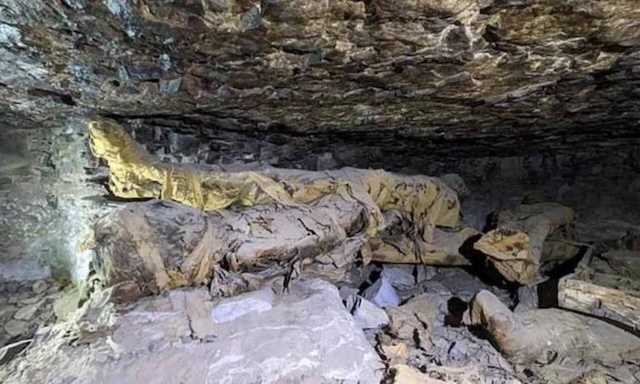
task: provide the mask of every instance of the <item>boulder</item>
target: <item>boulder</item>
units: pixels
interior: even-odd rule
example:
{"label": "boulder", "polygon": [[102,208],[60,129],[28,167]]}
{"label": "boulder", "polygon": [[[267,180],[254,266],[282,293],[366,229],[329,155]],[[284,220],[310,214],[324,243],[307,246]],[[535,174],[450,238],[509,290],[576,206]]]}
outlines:
{"label": "boulder", "polygon": [[[215,336],[202,341],[194,335],[189,301],[198,302],[203,307],[220,308],[225,302],[218,303],[204,296],[205,289],[186,289],[176,296],[168,295],[142,299],[127,312],[120,314],[111,332],[91,341],[89,345],[75,345],[69,342],[64,323],[54,326],[45,337],[39,338],[26,353],[10,363],[9,369],[0,372],[0,382],[58,382],[74,376],[75,383],[130,383],[151,382],[176,383],[192,382],[249,383],[318,382],[379,383],[384,369],[376,353],[343,305],[336,288],[328,283],[318,279],[300,279],[292,281],[288,295],[273,294],[271,310],[252,311],[223,323],[216,323],[213,310],[207,317],[198,316],[200,330],[204,324],[214,330]],[[265,301],[265,292],[243,297]]]}

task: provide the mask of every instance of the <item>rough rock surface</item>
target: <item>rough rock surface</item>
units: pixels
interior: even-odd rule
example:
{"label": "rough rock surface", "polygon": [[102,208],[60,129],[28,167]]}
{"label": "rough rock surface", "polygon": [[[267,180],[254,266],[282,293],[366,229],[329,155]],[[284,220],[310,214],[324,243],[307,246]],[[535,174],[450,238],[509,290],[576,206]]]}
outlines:
{"label": "rough rock surface", "polygon": [[35,293],[32,288],[32,284],[28,282],[22,283],[15,282],[0,284],[0,348],[7,346],[25,339],[30,339],[40,326],[46,325],[52,323],[55,319],[53,308],[54,302],[63,294],[57,286],[48,286],[48,283],[44,281],[39,281],[35,283],[40,287],[49,288]]}
{"label": "rough rock surface", "polygon": [[151,298],[141,301],[132,309],[117,316],[114,324],[104,333],[95,337],[89,344],[71,345],[64,335],[64,324],[44,331],[38,335],[37,340],[19,364],[10,364],[7,369],[0,371],[0,380],[4,383],[73,381],[79,383],[128,383],[149,382],[175,383],[188,382],[261,383],[310,382],[379,383],[383,369],[379,358],[342,304],[336,288],[320,280],[295,280],[289,294],[275,297],[272,309],[260,312],[241,313],[233,321],[214,324],[212,314],[222,304],[207,299],[206,290],[175,291],[164,297]]}
{"label": "rough rock surface", "polygon": [[159,118],[167,123],[186,122],[185,126],[212,126],[235,131],[267,130],[271,133],[333,135],[347,132],[375,142],[387,135],[414,138],[415,149],[425,145],[445,151],[444,142],[459,143],[458,150],[479,145],[492,152],[524,153],[536,149],[535,143],[550,148],[565,146],[565,141],[594,142],[596,138],[615,144],[637,135],[637,83],[640,76],[637,23],[640,16],[635,0],[509,1],[488,0],[362,1],[333,0],[329,1],[285,0],[263,3],[247,1],[206,2],[122,1],[8,0],[0,14],[3,55],[0,100],[8,122],[25,116],[34,126],[62,113],[90,111],[117,116]]}

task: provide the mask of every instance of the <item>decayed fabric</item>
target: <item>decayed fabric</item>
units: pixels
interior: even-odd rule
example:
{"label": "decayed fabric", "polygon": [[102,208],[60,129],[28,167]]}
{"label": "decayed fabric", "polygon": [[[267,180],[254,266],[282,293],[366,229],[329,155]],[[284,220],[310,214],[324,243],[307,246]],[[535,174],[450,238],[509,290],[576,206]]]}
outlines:
{"label": "decayed fabric", "polygon": [[551,261],[566,260],[577,255],[580,249],[574,242],[576,235],[572,225],[575,215],[573,209],[554,203],[535,203],[537,204],[520,205],[513,210],[503,211],[497,214],[497,228],[485,234],[474,244],[474,248],[484,253],[498,270],[507,280],[527,285],[533,283],[540,267],[543,263]]}
{"label": "decayed fabric", "polygon": [[318,172],[276,169],[268,169],[258,172],[217,172],[203,167],[164,163],[153,157],[131,138],[121,126],[111,122],[91,122],[89,126],[91,148],[94,155],[106,161],[110,169],[110,190],[118,197],[131,199],[148,198],[158,198],[175,201],[207,211],[219,210],[233,205],[252,206],[273,202],[288,206],[312,203],[325,196],[335,194],[351,201],[357,202],[366,208],[368,220],[366,235],[373,238],[384,225],[382,211],[394,209],[409,214],[420,238],[425,242],[432,242],[435,226],[455,227],[459,224],[460,206],[457,194],[442,180],[424,176],[403,176],[377,170],[364,170],[349,168],[334,171]]}
{"label": "decayed fabric", "polygon": [[359,205],[345,201],[340,196],[332,195],[322,198],[309,207],[279,207],[273,203],[240,210],[226,210],[210,213],[176,203],[158,200],[131,204],[105,217],[95,225],[93,244],[96,257],[92,266],[105,286],[114,287],[114,296],[121,301],[129,301],[143,295],[156,294],[175,287],[204,285],[214,281],[213,290],[221,294],[232,294],[258,287],[264,280],[288,273],[293,269],[305,271],[307,275],[320,276],[331,281],[343,281],[365,243],[364,238],[356,234],[363,226],[363,210]]}
{"label": "decayed fabric", "polygon": [[583,368],[590,362],[600,362],[608,366],[624,364],[621,356],[640,347],[640,339],[614,326],[599,320],[556,309],[541,309],[533,310],[521,315],[514,314],[494,295],[486,290],[476,294],[463,318],[464,325],[480,325],[486,329],[501,352],[512,361],[525,364],[533,363],[548,364],[555,362],[579,362]]}
{"label": "decayed fabric", "polygon": [[375,237],[369,240],[372,253],[372,260],[389,263],[408,263],[449,266],[462,266],[471,265],[471,261],[459,252],[465,243],[478,234],[476,230],[470,227],[452,228],[434,228],[432,242],[426,242],[416,236],[411,219],[407,214],[396,210],[384,211],[385,228]]}

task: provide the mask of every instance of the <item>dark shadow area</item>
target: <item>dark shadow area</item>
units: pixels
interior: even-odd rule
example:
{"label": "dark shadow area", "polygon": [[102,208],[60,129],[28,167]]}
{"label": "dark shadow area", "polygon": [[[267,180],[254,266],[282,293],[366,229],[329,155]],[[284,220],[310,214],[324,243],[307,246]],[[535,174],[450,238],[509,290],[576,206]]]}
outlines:
{"label": "dark shadow area", "polygon": [[468,303],[457,297],[453,297],[447,301],[447,314],[445,317],[445,325],[454,327],[458,327],[462,326],[462,320],[464,312],[468,307]]}
{"label": "dark shadow area", "polygon": [[536,286],[538,297],[538,308],[558,308],[558,279],[551,279],[541,283]]}

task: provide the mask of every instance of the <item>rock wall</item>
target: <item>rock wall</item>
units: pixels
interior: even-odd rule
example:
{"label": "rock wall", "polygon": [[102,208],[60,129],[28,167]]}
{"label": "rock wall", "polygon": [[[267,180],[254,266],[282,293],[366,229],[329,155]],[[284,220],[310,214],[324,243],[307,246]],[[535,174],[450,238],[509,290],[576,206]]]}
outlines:
{"label": "rock wall", "polygon": [[83,266],[87,259],[77,247],[89,229],[89,223],[97,217],[105,207],[94,199],[105,193],[99,184],[91,182],[94,163],[89,154],[85,127],[79,119],[68,119],[61,125],[44,130],[23,130],[1,127],[3,137],[8,139],[0,144],[0,234],[0,280],[31,280],[51,277],[76,280],[83,272]]}

